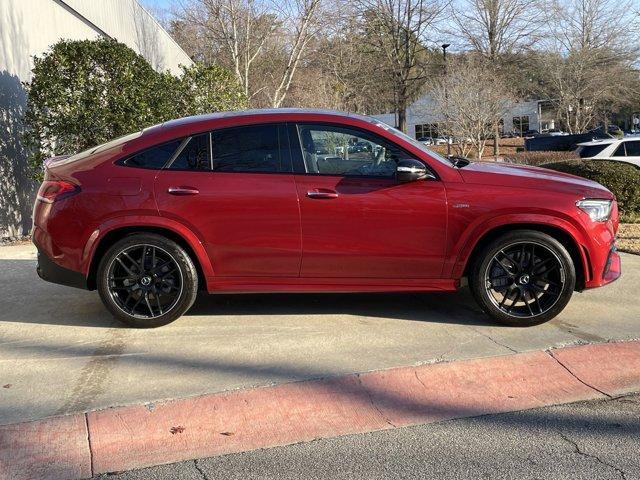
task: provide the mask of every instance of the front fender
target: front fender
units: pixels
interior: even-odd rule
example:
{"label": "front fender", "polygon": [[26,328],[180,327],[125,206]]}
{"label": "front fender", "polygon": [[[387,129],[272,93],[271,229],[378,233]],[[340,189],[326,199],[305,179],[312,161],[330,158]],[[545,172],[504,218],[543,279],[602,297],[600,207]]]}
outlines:
{"label": "front fender", "polygon": [[588,235],[577,221],[569,217],[565,218],[548,214],[505,214],[487,219],[479,219],[468,226],[457,242],[445,267],[448,271],[451,278],[458,278],[462,276],[470,259],[470,255],[481,240],[492,231],[502,227],[525,228],[537,225],[555,228],[561,230],[572,238],[582,261],[582,266],[587,278],[590,272],[589,261],[582,246],[588,245]]}

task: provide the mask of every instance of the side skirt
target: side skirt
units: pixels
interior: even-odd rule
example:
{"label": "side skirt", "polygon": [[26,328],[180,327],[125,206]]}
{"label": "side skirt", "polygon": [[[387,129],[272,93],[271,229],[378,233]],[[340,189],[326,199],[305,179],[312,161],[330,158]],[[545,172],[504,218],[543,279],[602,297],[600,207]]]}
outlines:
{"label": "side skirt", "polygon": [[344,293],[371,292],[454,292],[459,288],[460,284],[459,280],[449,279],[378,279],[356,278],[295,278],[287,277],[283,278],[257,277],[207,277],[208,292],[212,294],[219,293]]}

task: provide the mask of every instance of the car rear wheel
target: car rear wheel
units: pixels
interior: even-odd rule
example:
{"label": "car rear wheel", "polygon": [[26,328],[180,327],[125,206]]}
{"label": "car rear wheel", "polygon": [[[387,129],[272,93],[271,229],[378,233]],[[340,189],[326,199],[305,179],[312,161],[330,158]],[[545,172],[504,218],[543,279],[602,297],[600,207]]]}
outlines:
{"label": "car rear wheel", "polygon": [[197,271],[189,255],[176,243],[160,235],[152,234],[134,234],[124,238],[110,247],[100,262],[97,273],[97,285],[100,296],[104,304],[117,319],[133,327],[144,328],[158,327],[170,323],[184,314],[195,301],[198,285]]}
{"label": "car rear wheel", "polygon": [[576,278],[575,268],[571,256],[563,245],[554,238],[542,232],[527,230],[518,230],[500,237],[487,246],[481,253],[475,263],[469,280],[472,293],[480,306],[490,316],[502,323],[513,326],[530,326],[543,323],[556,317],[565,307],[569,301],[575,288]]}

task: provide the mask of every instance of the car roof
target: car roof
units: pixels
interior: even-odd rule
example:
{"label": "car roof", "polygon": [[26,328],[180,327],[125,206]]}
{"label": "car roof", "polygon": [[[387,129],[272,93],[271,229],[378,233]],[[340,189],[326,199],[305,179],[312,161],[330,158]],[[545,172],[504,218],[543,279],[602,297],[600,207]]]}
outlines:
{"label": "car roof", "polygon": [[259,109],[235,111],[219,112],[186,117],[165,122],[155,127],[166,128],[178,127],[203,123],[224,119],[251,117],[267,116],[271,117],[276,116],[289,117],[294,116],[298,117],[311,116],[315,117],[320,116],[349,118],[376,124],[383,123],[372,117],[342,111],[322,109],[282,108],[272,108],[270,109]]}
{"label": "car roof", "polygon": [[602,144],[608,145],[621,141],[622,141],[622,139],[612,138],[608,139],[595,139],[590,141],[578,143],[575,145],[580,146],[585,146],[604,145]]}

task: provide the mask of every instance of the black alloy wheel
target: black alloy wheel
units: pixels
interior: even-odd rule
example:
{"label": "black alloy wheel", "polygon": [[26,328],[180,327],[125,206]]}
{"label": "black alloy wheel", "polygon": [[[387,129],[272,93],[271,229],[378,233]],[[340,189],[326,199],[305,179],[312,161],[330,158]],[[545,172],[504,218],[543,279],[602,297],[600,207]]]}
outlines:
{"label": "black alloy wheel", "polygon": [[471,288],[475,298],[486,313],[503,323],[518,326],[528,326],[542,323],[555,317],[567,304],[575,287],[575,269],[570,255],[561,243],[549,235],[534,231],[517,231],[506,235],[491,243],[479,257],[470,279]]}
{"label": "black alloy wheel", "polygon": [[111,262],[108,271],[109,291],[115,303],[124,313],[136,317],[145,318],[155,318],[169,312],[177,303],[183,287],[182,273],[176,260],[166,251],[153,245],[143,244],[128,247],[117,254]]}
{"label": "black alloy wheel", "polygon": [[529,318],[546,312],[551,309],[560,297],[565,281],[565,276],[562,263],[555,253],[543,245],[533,242],[519,242],[505,247],[495,254],[487,266],[485,273],[485,288],[489,297],[499,309],[508,314],[518,317]]}
{"label": "black alloy wheel", "polygon": [[155,327],[167,324],[179,317],[193,304],[196,295],[198,278],[194,264],[186,252],[173,241],[159,235],[151,234],[136,234],[124,238],[112,246],[101,260],[98,270],[98,289],[105,306],[120,320],[134,327]]}

